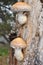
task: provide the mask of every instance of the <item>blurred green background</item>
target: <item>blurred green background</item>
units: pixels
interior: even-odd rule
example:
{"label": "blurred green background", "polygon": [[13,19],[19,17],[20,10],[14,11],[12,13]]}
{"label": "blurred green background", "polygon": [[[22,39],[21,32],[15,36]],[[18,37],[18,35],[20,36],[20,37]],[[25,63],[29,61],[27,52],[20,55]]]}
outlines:
{"label": "blurred green background", "polygon": [[0,0],[0,65],[9,65],[9,51],[10,45],[8,44],[10,44],[9,40],[10,42],[9,38],[9,34],[11,31],[13,27],[13,25],[15,22],[14,18],[15,20],[14,15],[10,8],[11,7],[13,3],[17,2],[17,0]]}

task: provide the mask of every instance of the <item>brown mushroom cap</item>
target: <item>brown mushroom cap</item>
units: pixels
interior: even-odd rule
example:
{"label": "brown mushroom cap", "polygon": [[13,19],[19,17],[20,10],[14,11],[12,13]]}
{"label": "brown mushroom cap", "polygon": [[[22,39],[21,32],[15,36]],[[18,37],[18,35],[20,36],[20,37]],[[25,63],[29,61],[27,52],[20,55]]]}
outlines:
{"label": "brown mushroom cap", "polygon": [[26,46],[26,45],[25,41],[21,38],[16,38],[12,41],[11,42],[10,46],[13,48],[25,48]]}
{"label": "brown mushroom cap", "polygon": [[28,4],[24,2],[19,2],[15,3],[13,6],[12,4],[11,10],[14,12],[25,11],[30,11],[31,10],[31,6]]}

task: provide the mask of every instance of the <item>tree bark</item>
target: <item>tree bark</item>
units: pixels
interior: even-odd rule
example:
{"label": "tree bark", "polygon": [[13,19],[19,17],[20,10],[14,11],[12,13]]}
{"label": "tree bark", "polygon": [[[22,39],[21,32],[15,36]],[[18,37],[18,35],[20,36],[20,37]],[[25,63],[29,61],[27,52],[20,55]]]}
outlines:
{"label": "tree bark", "polygon": [[13,59],[12,52],[12,48],[10,48],[9,51],[9,65],[12,65],[13,63]]}
{"label": "tree bark", "polygon": [[[25,25],[22,29],[21,37],[27,42],[27,47],[24,52],[24,60],[20,62],[18,62],[18,65],[40,65],[39,54],[39,48],[38,50],[40,37],[39,28],[39,18],[40,14],[41,6],[40,0],[25,0],[23,1],[29,3],[32,7],[32,9],[29,16],[28,17],[28,24]],[[33,26],[32,27],[31,38],[29,42],[29,25]],[[20,0],[20,1],[21,1],[22,0]],[[40,7],[39,8],[39,6],[40,6]],[[30,25],[30,23],[31,23],[31,24]],[[27,28],[26,29],[26,27],[27,27]]]}

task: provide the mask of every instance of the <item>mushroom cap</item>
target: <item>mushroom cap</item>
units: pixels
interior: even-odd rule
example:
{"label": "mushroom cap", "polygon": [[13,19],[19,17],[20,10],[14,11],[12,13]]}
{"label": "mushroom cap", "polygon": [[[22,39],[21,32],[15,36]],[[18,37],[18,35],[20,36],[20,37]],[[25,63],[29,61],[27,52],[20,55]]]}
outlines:
{"label": "mushroom cap", "polygon": [[10,46],[13,48],[25,48],[26,46],[26,42],[21,38],[16,38],[12,41],[11,42]]}
{"label": "mushroom cap", "polygon": [[31,11],[31,6],[28,4],[24,2],[18,2],[14,4],[13,4],[11,8],[12,11],[15,12],[26,11]]}

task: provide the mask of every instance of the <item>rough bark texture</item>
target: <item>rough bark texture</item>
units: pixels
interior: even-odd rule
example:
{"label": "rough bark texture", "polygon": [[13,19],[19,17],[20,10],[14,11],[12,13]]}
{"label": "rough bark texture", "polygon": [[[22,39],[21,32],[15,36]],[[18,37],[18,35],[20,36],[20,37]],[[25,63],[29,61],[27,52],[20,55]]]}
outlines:
{"label": "rough bark texture", "polygon": [[[43,21],[42,23],[43,19],[43,15],[42,17],[43,13],[42,5],[40,1],[41,0],[23,0],[28,3],[32,6],[32,9],[29,16],[28,17],[28,24],[25,25],[22,29],[21,37],[27,42],[27,48],[23,50],[25,50],[24,53],[24,60],[20,62],[17,63],[17,65],[43,65],[43,57],[42,59],[43,55],[43,44],[42,46],[43,42]],[[32,41],[27,40],[29,39],[29,25],[32,25],[31,37],[30,40]],[[22,0],[17,0],[20,1],[24,1]],[[41,9],[42,9],[42,10],[41,11]]]}

